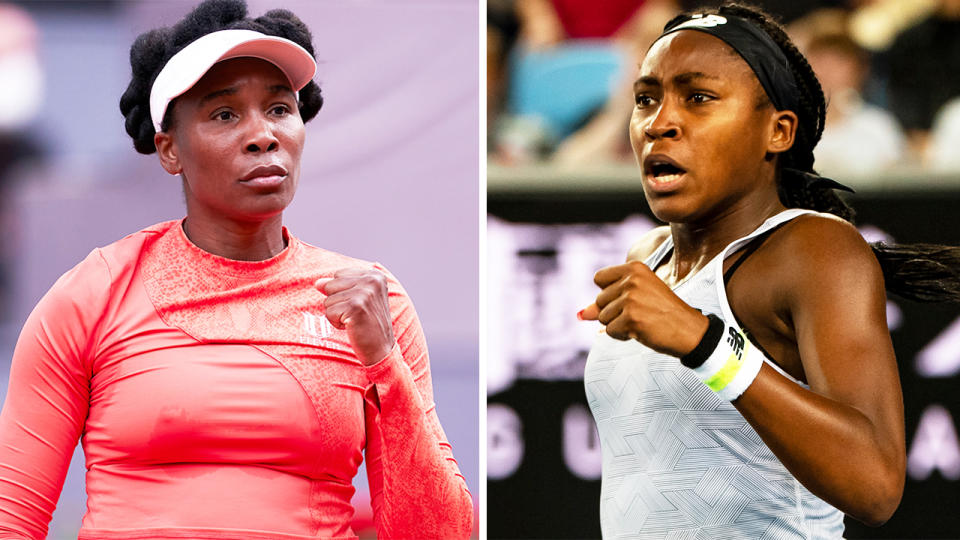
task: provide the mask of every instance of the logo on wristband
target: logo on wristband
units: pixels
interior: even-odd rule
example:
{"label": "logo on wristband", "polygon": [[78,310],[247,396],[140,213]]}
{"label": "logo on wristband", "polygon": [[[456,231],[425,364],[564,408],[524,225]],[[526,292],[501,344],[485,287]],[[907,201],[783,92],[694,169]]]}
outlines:
{"label": "logo on wristband", "polygon": [[728,327],[729,336],[727,342],[730,346],[733,353],[737,356],[737,360],[742,359],[742,354],[744,347],[744,339],[743,335],[736,331],[736,329],[732,327]]}

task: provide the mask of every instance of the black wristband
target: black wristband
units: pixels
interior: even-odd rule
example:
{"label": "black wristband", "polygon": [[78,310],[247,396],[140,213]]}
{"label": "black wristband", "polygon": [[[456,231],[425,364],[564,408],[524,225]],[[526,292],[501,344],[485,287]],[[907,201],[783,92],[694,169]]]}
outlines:
{"label": "black wristband", "polygon": [[698,368],[706,361],[716,348],[723,336],[726,324],[716,315],[712,314],[707,315],[709,322],[707,330],[698,344],[692,351],[680,358],[681,363],[685,366],[692,369]]}

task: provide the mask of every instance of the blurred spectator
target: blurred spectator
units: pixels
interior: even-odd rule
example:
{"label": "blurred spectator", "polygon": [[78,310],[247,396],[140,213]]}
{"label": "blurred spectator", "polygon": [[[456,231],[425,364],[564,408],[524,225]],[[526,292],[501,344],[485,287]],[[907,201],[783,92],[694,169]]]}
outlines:
{"label": "blurred spectator", "polygon": [[28,131],[37,115],[43,101],[43,80],[41,67],[37,52],[37,28],[31,16],[23,9],[13,5],[0,3],[0,225],[8,234],[0,235],[0,320],[5,320],[9,303],[9,261],[12,256],[10,246],[6,244],[10,236],[12,221],[7,205],[11,173],[17,165],[41,155],[41,146]]}
{"label": "blurred spectator", "polygon": [[932,129],[928,154],[930,167],[936,172],[950,172],[955,173],[960,172],[960,148],[957,147],[960,140],[960,96],[948,102],[936,115]]}
{"label": "blurred spectator", "polygon": [[43,99],[43,82],[42,71],[37,52],[37,28],[29,14],[17,6],[0,3],[0,89],[0,190],[4,185],[4,179],[13,166],[19,162],[34,156],[38,151],[37,145],[27,136],[27,131],[40,109]]}
{"label": "blurred spectator", "polygon": [[506,67],[508,55],[516,40],[519,29],[516,15],[514,11],[514,4],[512,0],[487,0],[487,125],[492,128],[487,130],[488,142],[497,118],[502,112],[504,96],[508,84]]}
{"label": "blurred spectator", "polygon": [[865,102],[860,95],[869,72],[869,54],[847,34],[826,34],[810,38],[805,53],[820,81],[828,104],[825,127],[821,140],[815,150],[816,168],[825,175],[860,176],[880,171],[897,163],[903,158],[905,139],[892,113]]}
{"label": "blurred spectator", "polygon": [[29,14],[17,6],[0,3],[0,81],[4,81],[0,88],[0,133],[9,134],[22,130],[33,120],[40,108],[42,101],[42,74],[36,48],[37,29]]}
{"label": "blurred spectator", "polygon": [[851,10],[839,8],[823,8],[812,11],[800,18],[793,20],[786,28],[790,37],[799,49],[805,53],[810,50],[810,45],[813,40],[822,36],[830,35],[847,34],[851,16]]}
{"label": "blurred spectator", "polygon": [[659,33],[662,26],[677,10],[676,0],[608,0],[600,4],[589,0],[516,0],[515,11],[519,25],[519,40],[511,56],[508,101],[509,116],[503,117],[494,125],[493,158],[502,163],[520,163],[540,158],[555,150],[554,159],[568,163],[606,161],[626,152],[626,127],[632,102],[630,83],[636,66],[649,44]]}
{"label": "blurred spectator", "polygon": [[926,17],[936,9],[939,0],[856,0],[851,2],[852,6],[857,8],[851,17],[849,29],[855,41],[868,50],[878,52],[888,50],[898,34]]}
{"label": "blurred spectator", "polygon": [[939,0],[937,8],[932,14],[898,36],[888,54],[890,69],[889,85],[891,108],[907,131],[911,148],[921,156],[925,156],[928,137],[936,112],[952,98],[960,95],[960,0]]}

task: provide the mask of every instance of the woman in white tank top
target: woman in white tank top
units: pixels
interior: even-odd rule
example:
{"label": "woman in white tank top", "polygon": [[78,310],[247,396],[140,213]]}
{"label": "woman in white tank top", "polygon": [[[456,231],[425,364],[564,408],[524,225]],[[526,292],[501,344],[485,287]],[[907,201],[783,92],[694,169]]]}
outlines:
{"label": "woman in white tank top", "polygon": [[[584,373],[586,392],[601,438],[603,469],[600,518],[606,538],[837,538],[843,535],[843,513],[873,526],[886,522],[897,507],[903,492],[905,463],[903,404],[896,362],[885,319],[885,287],[909,298],[958,301],[960,285],[956,269],[957,251],[926,246],[868,246],[851,223],[852,211],[833,191],[844,187],[813,172],[813,149],[823,129],[825,102],[814,72],[778,24],[754,8],[729,6],[676,17],[650,49],[640,68],[630,134],[649,208],[668,225],[652,231],[630,250],[626,263],[600,270],[594,277],[601,294],[578,316],[603,323]],[[922,266],[926,281],[911,281],[895,263],[900,254]]]}

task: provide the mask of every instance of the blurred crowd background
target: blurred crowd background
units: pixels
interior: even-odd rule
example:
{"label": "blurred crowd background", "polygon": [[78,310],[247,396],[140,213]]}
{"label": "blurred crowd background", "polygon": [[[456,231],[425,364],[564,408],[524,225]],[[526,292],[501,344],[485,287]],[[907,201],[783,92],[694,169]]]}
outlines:
{"label": "blurred crowd background", "polygon": [[[479,86],[479,7],[474,1],[393,0],[247,0],[253,17],[280,6],[292,10],[312,29],[319,67],[317,78],[326,99],[322,111],[307,125],[298,195],[285,214],[285,225],[303,241],[355,257],[382,262],[400,279],[416,305],[429,343],[437,411],[479,510],[478,266]],[[129,47],[138,34],[154,27],[175,24],[198,0],[0,0],[0,299],[0,401],[5,394],[10,361],[19,329],[34,305],[59,276],[81,261],[90,251],[157,222],[181,218],[185,214],[179,178],[165,174],[154,155],[138,155],[125,131],[117,103],[130,78]],[[85,507],[83,454],[78,447],[48,537],[75,539]],[[372,525],[368,490],[363,472],[355,481],[356,531],[369,538]]]}
{"label": "blurred crowd background", "polygon": [[[778,16],[817,73],[828,101],[826,128],[816,151],[816,166],[821,174],[841,176],[855,185],[869,185],[892,168],[946,173],[960,171],[960,152],[954,151],[960,125],[960,0],[771,0],[751,2]],[[487,35],[488,148],[490,164],[506,166],[547,163],[560,167],[580,167],[633,161],[626,130],[633,102],[631,84],[648,45],[660,32],[664,23],[679,11],[721,3],[701,0],[607,0],[599,3],[580,0],[488,0]]]}

